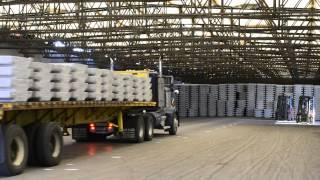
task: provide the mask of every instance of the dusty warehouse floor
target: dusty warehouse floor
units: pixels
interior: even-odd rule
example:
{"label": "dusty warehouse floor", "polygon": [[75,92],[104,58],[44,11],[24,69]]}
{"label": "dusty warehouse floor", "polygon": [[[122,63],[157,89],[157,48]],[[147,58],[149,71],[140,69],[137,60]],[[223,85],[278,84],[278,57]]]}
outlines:
{"label": "dusty warehouse floor", "polygon": [[235,179],[299,179],[303,180],[310,179],[320,179],[320,127],[288,126],[272,125],[273,121],[234,119],[202,119],[184,120],[178,136],[171,136],[160,134],[151,142],[147,142],[140,144],[130,144],[110,142],[94,143],[84,143],[76,144],[69,137],[65,139],[65,145],[64,159],[60,166],[46,169],[42,168],[28,168],[24,174],[9,179],[37,180],[78,179],[109,179],[140,180],[161,179],[165,180],[174,179],[224,179],[228,180]]}

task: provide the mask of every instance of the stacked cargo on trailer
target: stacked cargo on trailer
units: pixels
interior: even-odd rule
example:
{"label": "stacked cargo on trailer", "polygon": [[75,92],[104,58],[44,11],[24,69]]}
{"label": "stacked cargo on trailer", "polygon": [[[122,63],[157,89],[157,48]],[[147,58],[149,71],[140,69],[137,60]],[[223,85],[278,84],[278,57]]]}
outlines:
{"label": "stacked cargo on trailer", "polygon": [[[25,58],[6,56],[0,56],[0,69],[6,69],[0,73],[0,84],[7,84],[0,86],[0,175],[10,176],[22,173],[27,163],[32,165],[53,166],[60,163],[63,144],[62,134],[69,135],[68,128],[72,128],[73,138],[77,141],[88,141],[112,135],[135,142],[139,142],[152,140],[154,129],[163,129],[172,135],[176,135],[179,122],[174,103],[173,88],[173,77],[167,76],[145,70],[141,71],[123,71],[119,72],[99,69],[91,69],[81,65],[71,64],[67,65],[63,64],[42,64],[53,67],[50,73],[43,72],[46,76],[39,78],[41,63],[34,63],[39,68],[29,68],[33,61]],[[39,72],[36,76],[31,76],[32,72]],[[114,83],[113,79],[123,79]],[[46,79],[44,77],[50,78],[50,82]]]}

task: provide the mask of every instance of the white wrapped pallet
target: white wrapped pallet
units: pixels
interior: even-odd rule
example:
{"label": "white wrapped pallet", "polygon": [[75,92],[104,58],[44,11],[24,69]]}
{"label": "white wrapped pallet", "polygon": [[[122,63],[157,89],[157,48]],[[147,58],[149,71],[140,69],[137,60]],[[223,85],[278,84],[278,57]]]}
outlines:
{"label": "white wrapped pallet", "polygon": [[27,58],[11,56],[0,56],[0,102],[15,102],[26,101],[30,99],[32,94],[29,89],[32,84],[32,80],[29,79],[32,71],[30,67],[32,60]]}

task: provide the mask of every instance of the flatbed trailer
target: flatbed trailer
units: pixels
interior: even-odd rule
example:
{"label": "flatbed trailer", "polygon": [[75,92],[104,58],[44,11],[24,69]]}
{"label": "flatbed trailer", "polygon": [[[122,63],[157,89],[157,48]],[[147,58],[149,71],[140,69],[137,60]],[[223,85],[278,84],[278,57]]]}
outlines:
{"label": "flatbed trailer", "polygon": [[103,122],[107,120],[112,118],[125,110],[128,110],[134,108],[148,108],[156,106],[156,102],[133,102],[99,101],[51,101],[49,102],[29,102],[7,103],[0,103],[0,120],[1,124],[6,124],[12,122],[18,123],[21,125],[27,125],[36,121],[43,121],[41,122],[52,121],[59,122],[63,127],[88,122],[88,119],[93,122]]}
{"label": "flatbed trailer", "polygon": [[[98,139],[106,139],[107,136],[115,136],[125,140],[138,143],[152,140],[154,129],[162,129],[169,132],[170,135],[176,135],[179,124],[179,120],[174,103],[172,84],[173,81],[171,77],[166,78],[155,74],[151,74],[153,101],[149,102],[87,101],[60,101],[0,103],[0,176],[10,176],[22,173],[27,164],[32,165],[48,167],[58,165],[61,160],[61,154],[63,146],[63,136],[71,135],[74,140],[78,142],[87,141],[94,141]],[[134,71],[124,73],[133,73],[140,75]]]}

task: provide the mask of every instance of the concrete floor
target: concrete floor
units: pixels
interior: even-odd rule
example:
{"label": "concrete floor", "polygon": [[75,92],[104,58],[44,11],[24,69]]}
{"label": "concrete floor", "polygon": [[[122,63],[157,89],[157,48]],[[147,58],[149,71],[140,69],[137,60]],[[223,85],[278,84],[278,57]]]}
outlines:
{"label": "concrete floor", "polygon": [[84,180],[93,179],[107,179],[140,180],[161,179],[165,180],[178,179],[227,179],[265,180],[276,179],[320,179],[320,127],[274,125],[274,121],[249,119],[227,118],[229,119],[204,119],[184,120],[178,136],[171,136],[164,134],[157,134],[153,141],[140,144],[131,144],[111,142],[89,143],[74,143],[69,137],[65,139],[65,147],[64,158],[61,165],[51,168],[28,168],[24,174],[7,179],[39,180],[78,179]]}

